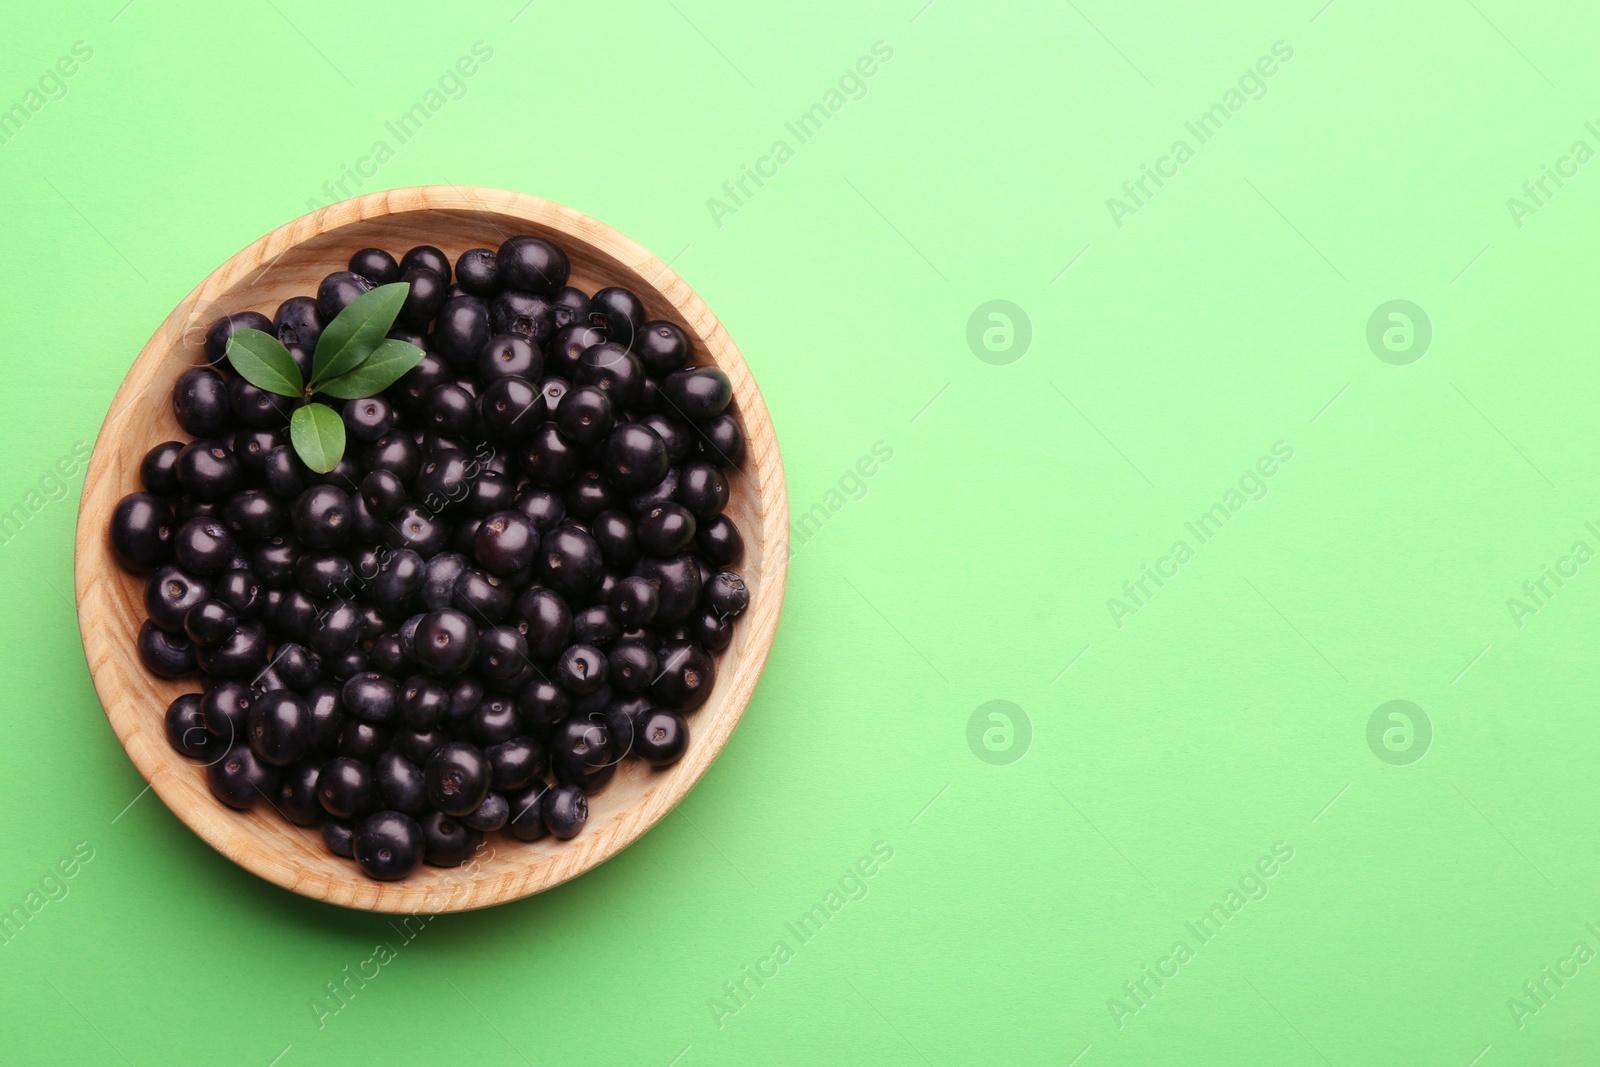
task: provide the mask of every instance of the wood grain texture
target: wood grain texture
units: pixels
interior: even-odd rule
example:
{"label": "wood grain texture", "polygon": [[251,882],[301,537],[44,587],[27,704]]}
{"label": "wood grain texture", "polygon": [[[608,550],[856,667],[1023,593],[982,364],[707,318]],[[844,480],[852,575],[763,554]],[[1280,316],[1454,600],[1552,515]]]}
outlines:
{"label": "wood grain texture", "polygon": [[[86,475],[76,539],[75,580],[80,625],[91,675],[112,727],[139,771],[166,805],[210,845],[247,870],[296,893],[346,907],[393,913],[462,911],[485,907],[535,894],[589,870],[636,840],[676,805],[716,759],[746,710],[771,647],[781,610],[789,551],[785,477],[774,429],[756,383],[727,332],[691,288],[659,259],[617,231],[562,205],[518,193],[469,187],[431,186],[369,194],[318,210],[271,232],[222,264],[177,307],[145,345],[112,403]],[[589,291],[621,284],[642,297],[651,318],[674,321],[694,339],[694,362],[718,365],[734,383],[733,410],[748,438],[748,457],[731,480],[730,514],[744,535],[747,550],[740,567],[751,591],[751,607],[740,621],[731,647],[718,657],[718,675],[711,700],[689,717],[692,740],[685,758],[668,770],[654,773],[638,760],[626,760],[607,789],[592,798],[589,825],[576,841],[524,843],[493,833],[468,870],[421,867],[403,883],[378,883],[365,878],[352,862],[328,854],[316,830],[292,826],[270,809],[238,814],[209,795],[202,766],[173,752],[164,735],[164,712],[177,694],[199,690],[198,680],[164,681],[143,670],[134,641],[144,618],[142,578],[125,572],[113,560],[108,534],[109,519],[120,497],[140,489],[138,468],[145,451],[164,440],[187,439],[173,416],[169,393],[179,373],[202,362],[203,331],[222,313],[255,310],[269,316],[290,295],[313,295],[322,276],[345,267],[351,252],[371,245],[397,254],[420,243],[437,245],[453,260],[468,247],[494,247],[518,232],[559,242],[572,261],[572,284]]]}

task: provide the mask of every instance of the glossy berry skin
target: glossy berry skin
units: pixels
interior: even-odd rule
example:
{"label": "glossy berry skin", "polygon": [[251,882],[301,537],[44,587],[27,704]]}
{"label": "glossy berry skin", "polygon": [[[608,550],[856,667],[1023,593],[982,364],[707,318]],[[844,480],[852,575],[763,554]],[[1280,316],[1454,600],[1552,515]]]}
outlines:
{"label": "glossy berry skin", "polygon": [[648,689],[658,673],[658,662],[655,653],[643,640],[624,640],[616,643],[608,653],[608,680],[613,687],[622,693],[639,694]]}
{"label": "glossy berry skin", "polygon": [[588,803],[583,791],[577,785],[561,785],[547,791],[542,798],[540,810],[543,821],[550,834],[561,840],[570,840],[581,832],[588,818]]}
{"label": "glossy berry skin", "polygon": [[182,492],[176,469],[178,456],[186,446],[186,442],[170,441],[158,445],[149,450],[141,462],[140,471],[140,480],[146,491],[160,497],[173,497]]}
{"label": "glossy berry skin", "polygon": [[566,285],[551,298],[556,325],[559,329],[575,323],[586,323],[590,309],[590,301],[587,293],[570,285]]}
{"label": "glossy berry skin", "polygon": [[274,809],[294,826],[314,826],[320,823],[324,814],[317,799],[316,790],[320,774],[320,765],[312,760],[285,767],[280,773],[273,804]]}
{"label": "glossy berry skin", "polygon": [[278,690],[262,694],[251,707],[247,722],[247,736],[251,750],[263,761],[274,766],[282,766],[299,761],[308,753],[311,744],[313,723],[309,706],[291,690]]}
{"label": "glossy berry skin", "polygon": [[242,329],[253,329],[268,333],[274,333],[273,323],[262,314],[255,312],[241,312],[224,316],[212,322],[206,332],[204,344],[205,353],[212,366],[222,363],[226,354],[227,341],[236,332]]}
{"label": "glossy berry skin", "polygon": [[343,655],[355,647],[361,636],[363,625],[359,611],[348,600],[336,603],[321,614],[312,628],[307,642],[314,653],[325,660],[331,660]]}
{"label": "glossy berry skin", "polygon": [[630,576],[620,580],[610,595],[609,603],[620,624],[628,630],[649,626],[655,619],[659,609],[659,583],[643,576]]}
{"label": "glossy berry skin", "polygon": [[660,320],[646,323],[635,337],[634,350],[649,373],[654,377],[662,378],[682,368],[687,362],[691,352],[691,346],[687,335],[675,324]]}
{"label": "glossy berry skin", "polygon": [[227,384],[218,372],[208,367],[197,367],[186,371],[180,375],[174,387],[173,406],[177,421],[184,430],[195,437],[221,437],[230,429],[232,420]]}
{"label": "glossy berry skin", "polygon": [[666,474],[670,464],[665,445],[659,435],[643,424],[629,423],[618,427],[607,437],[602,453],[603,469],[609,481],[625,493],[637,493],[658,484]]}
{"label": "glossy berry skin", "polygon": [[696,543],[702,554],[713,565],[725,566],[738,562],[742,557],[744,549],[743,539],[735,524],[724,515],[719,515],[709,521],[701,524],[696,537]]}
{"label": "glossy berry skin", "polygon": [[573,620],[572,612],[564,599],[557,592],[542,586],[532,586],[519,595],[514,611],[515,617],[521,620],[519,627],[527,640],[530,656],[541,661],[553,660],[570,642]]}
{"label": "glossy berry skin", "polygon": [[259,621],[246,620],[239,623],[232,633],[214,646],[194,644],[194,653],[198,667],[218,680],[238,680],[255,678],[267,666],[270,643],[266,629]]}
{"label": "glossy berry skin", "polygon": [[223,520],[234,535],[254,540],[262,540],[276,535],[288,524],[289,508],[282,500],[267,492],[257,489],[248,489],[232,495],[223,506]]}
{"label": "glossy berry skin", "polygon": [[207,784],[214,796],[227,806],[240,810],[246,810],[270,799],[276,790],[278,779],[277,768],[259,759],[249,746],[241,744],[229,748],[223,756],[208,764],[206,771]]}
{"label": "glossy berry skin", "polygon": [[658,582],[660,602],[657,625],[681,623],[687,619],[701,600],[702,578],[697,561],[691,555],[678,555],[666,559],[656,558],[642,559],[635,572]]}
{"label": "glossy berry skin", "polygon": [[364,874],[375,880],[390,881],[402,879],[418,865],[424,853],[424,839],[421,827],[410,816],[394,811],[382,811],[369,816],[356,826],[352,849],[354,858]]}
{"label": "glossy berry skin", "polygon": [[424,507],[438,514],[449,513],[469,495],[472,474],[471,459],[466,453],[451,449],[431,453],[425,457],[411,485],[412,496]]}
{"label": "glossy berry skin", "polygon": [[319,285],[317,295],[317,309],[324,322],[330,322],[351,303],[374,287],[373,283],[364,277],[352,271],[337,271],[326,276]]}
{"label": "glossy berry skin", "polygon": [[529,664],[528,646],[522,634],[515,627],[495,626],[483,630],[480,637],[477,664],[478,671],[490,686],[506,686],[514,682]]}
{"label": "glossy berry skin", "polygon": [[349,822],[326,816],[321,821],[321,831],[324,842],[331,853],[346,858],[353,857],[355,829]]}
{"label": "glossy berry skin", "polygon": [[550,242],[534,236],[513,236],[501,244],[496,257],[500,283],[507,288],[545,296],[553,296],[566,285],[570,272],[570,262],[565,252]]}
{"label": "glossy berry skin", "polygon": [[495,792],[508,793],[519,791],[535,783],[546,771],[548,757],[539,742],[527,736],[515,736],[507,740],[488,747],[484,753],[491,769],[491,787]]}
{"label": "glossy berry skin", "polygon": [[501,377],[488,386],[479,401],[479,410],[486,429],[493,440],[515,442],[525,439],[541,424],[543,407],[542,394],[534,384],[519,377]]}
{"label": "glossy berry skin", "polygon": [[662,395],[672,409],[697,422],[715,417],[726,409],[732,398],[731,382],[725,373],[715,367],[695,367],[675,372],[664,379],[661,384]]}
{"label": "glossy berry skin", "polygon": [[395,415],[393,407],[380,396],[347,401],[341,410],[348,437],[359,443],[376,442],[389,433],[393,426]]}
{"label": "glossy berry skin", "polygon": [[337,818],[346,820],[360,818],[373,810],[377,803],[376,785],[372,772],[366,764],[353,759],[341,756],[328,761],[322,768],[317,791],[319,801],[324,811]]}
{"label": "glossy berry skin", "polygon": [[723,474],[713,465],[697,461],[686,464],[682,469],[676,499],[699,519],[708,520],[720,514],[726,506],[729,498],[729,487]]}
{"label": "glossy berry skin", "polygon": [[304,697],[311,714],[313,724],[311,750],[312,755],[319,760],[324,760],[335,753],[339,736],[345,721],[337,687],[328,683],[319,683],[311,688]]}
{"label": "glossy berry skin", "polygon": [[285,426],[292,414],[293,403],[289,399],[258,388],[241,377],[234,379],[227,384],[228,404],[234,423],[243,428],[260,429],[273,429]]}
{"label": "glossy berry skin", "polygon": [[222,681],[212,686],[201,698],[199,711],[201,722],[207,732],[227,746],[246,743],[248,714],[255,700],[247,684],[236,681]]}
{"label": "glossy berry skin", "polygon": [[458,866],[470,858],[483,843],[484,836],[482,832],[442,813],[435,811],[424,816],[421,821],[425,845],[424,854],[425,862],[432,866],[449,868]]}
{"label": "glossy berry skin", "polygon": [[574,644],[566,649],[557,660],[555,680],[574,695],[581,696],[596,692],[606,684],[608,673],[608,660],[600,650],[590,645]]}
{"label": "glossy berry skin", "polygon": [[477,808],[487,794],[490,782],[490,767],[481,750],[466,742],[453,742],[440,747],[430,756],[425,771],[429,802],[438,810],[450,816],[463,816]]}
{"label": "glossy berry skin", "polygon": [[489,339],[480,353],[477,366],[478,376],[487,386],[506,377],[517,377],[531,382],[539,379],[543,366],[543,355],[530,336],[517,332],[497,333]]}
{"label": "glossy berry skin", "polygon": [[713,611],[705,610],[691,617],[688,624],[688,638],[709,652],[719,652],[725,649],[731,644],[733,636],[733,622],[731,618],[720,615]]}
{"label": "glossy berry skin", "polygon": [[582,593],[592,588],[600,577],[603,561],[598,545],[590,535],[573,526],[562,526],[543,537],[538,557],[538,569],[546,584],[565,593]]}
{"label": "glossy berry skin", "polygon": [[633,751],[657,769],[669,766],[680,759],[687,747],[689,739],[688,727],[681,715],[672,710],[658,709],[645,716],[636,724]]}
{"label": "glossy berry skin", "polygon": [[181,525],[173,542],[174,552],[178,564],[190,573],[203,577],[215,577],[227,569],[239,549],[232,534],[223,522],[206,519],[193,519]]}
{"label": "glossy berry skin", "polygon": [[490,327],[493,334],[518,334],[526,337],[542,350],[555,332],[553,306],[544,297],[517,290],[507,290],[498,294],[489,304]]}
{"label": "glossy berry skin", "polygon": [[598,513],[590,520],[591,534],[598,546],[607,565],[617,569],[627,569],[637,562],[640,553],[637,541],[634,521],[618,509],[612,508]]}
{"label": "glossy berry skin", "polygon": [[448,283],[436,272],[428,268],[414,267],[405,271],[403,279],[410,287],[397,318],[401,325],[422,331],[438,314],[447,299]]}
{"label": "glossy berry skin", "polygon": [[421,768],[399,752],[389,751],[380,756],[374,766],[374,780],[382,803],[386,808],[419,818],[428,812],[425,778]]}
{"label": "glossy berry skin", "polygon": [[308,548],[330,550],[342,547],[352,534],[353,517],[348,493],[329,485],[318,485],[305,490],[297,499],[291,511],[291,525],[297,539]]}
{"label": "glossy berry skin", "polygon": [[539,548],[540,538],[531,521],[519,511],[502,511],[489,516],[478,529],[474,543],[475,558],[484,569],[496,575],[507,576],[522,570],[532,563]]}
{"label": "glossy berry skin", "polygon": [[193,759],[206,759],[211,754],[215,743],[214,738],[205,728],[201,712],[202,698],[201,694],[189,693],[180,696],[169,705],[164,722],[166,735],[170,745],[181,754]]}
{"label": "glossy berry skin", "polygon": [[447,543],[448,531],[426,508],[414,505],[406,505],[393,519],[387,520],[387,544],[394,549],[411,551],[425,558],[430,558],[440,552]]}
{"label": "glossy berry skin", "polygon": [[590,347],[583,354],[573,381],[577,386],[593,386],[607,393],[616,405],[624,409],[634,407],[644,387],[645,373],[637,357],[623,345],[612,341]]}
{"label": "glossy berry skin", "polygon": [[254,574],[248,569],[231,569],[220,577],[215,584],[213,595],[242,618],[255,618],[264,607],[264,590]]}
{"label": "glossy berry skin", "polygon": [[636,538],[640,551],[650,556],[665,557],[680,553],[694,541],[698,525],[693,514],[681,504],[666,502],[650,508],[639,517],[636,526]]}
{"label": "glossy berry skin", "polygon": [[736,617],[744,612],[749,603],[749,591],[742,577],[736,573],[724,571],[715,575],[705,587],[706,601],[711,610],[724,617]]}
{"label": "glossy berry skin", "polygon": [[433,338],[440,354],[451,367],[462,371],[475,366],[478,357],[490,334],[488,308],[482,300],[471,296],[458,296],[446,300],[437,318]]}
{"label": "glossy berry skin", "polygon": [[385,728],[348,717],[341,727],[335,747],[338,756],[356,760],[366,765],[375,761],[393,743],[393,732]]}
{"label": "glossy berry skin", "polygon": [[507,795],[508,817],[505,827],[513,837],[525,842],[538,841],[550,835],[544,821],[542,799],[549,788],[541,781],[536,782],[527,789]]}
{"label": "glossy berry skin", "polygon": [[559,327],[545,346],[548,357],[547,372],[570,379],[575,375],[581,363],[583,352],[607,339],[602,331],[580,320]]}
{"label": "glossy berry skin", "polygon": [[423,608],[436,611],[450,607],[457,582],[472,566],[465,556],[455,553],[443,553],[430,559],[426,565],[426,576],[420,592],[420,600]]}
{"label": "glossy berry skin", "polygon": [[324,323],[315,299],[307,296],[296,296],[286,300],[277,308],[270,331],[286,346],[298,346],[307,351],[313,351],[324,327]]}
{"label": "glossy berry skin", "polygon": [[584,718],[576,714],[557,726],[550,736],[552,765],[564,765],[582,772],[591,771],[613,762],[610,736],[603,723],[597,719]]}
{"label": "glossy berry skin", "polygon": [[197,645],[208,647],[219,645],[234,633],[238,626],[238,616],[229,606],[217,600],[207,600],[196,605],[185,614],[184,632]]}
{"label": "glossy berry skin", "polygon": [[443,686],[424,675],[416,675],[407,679],[400,687],[397,709],[400,719],[405,725],[418,730],[430,729],[440,722],[448,710],[450,701],[449,692]]}
{"label": "glossy berry skin", "polygon": [[742,465],[746,455],[746,439],[735,418],[728,411],[698,425],[694,443],[701,458],[725,470],[735,469]]}
{"label": "glossy berry skin", "polygon": [[396,719],[400,694],[399,687],[393,680],[383,675],[372,672],[355,674],[344,682],[341,695],[344,708],[350,714],[365,721],[378,724],[390,724]]}
{"label": "glossy berry skin", "polygon": [[605,510],[617,508],[620,504],[616,490],[609,484],[598,470],[588,469],[579,472],[563,493],[563,500],[568,514],[581,522],[587,522]]}
{"label": "glossy berry skin", "polygon": [[184,447],[177,458],[176,471],[182,490],[197,501],[221,503],[243,486],[243,469],[228,447],[217,439],[199,439]]}
{"label": "glossy berry skin", "polygon": [[608,287],[598,291],[590,299],[589,320],[591,324],[605,331],[612,341],[624,346],[631,346],[637,332],[643,328],[647,317],[644,306],[637,296],[625,289],[618,287]]}
{"label": "glossy berry skin", "polygon": [[711,656],[698,646],[688,642],[673,642],[663,647],[660,658],[661,673],[651,687],[651,695],[664,707],[680,711],[689,711],[698,708],[709,698],[715,683],[715,666]]}
{"label": "glossy berry skin", "polygon": [[415,654],[417,662],[425,669],[437,675],[452,676],[461,674],[475,662],[477,656],[478,634],[476,627],[466,615],[452,608],[428,613],[418,625],[415,637]]}
{"label": "glossy berry skin", "polygon": [[146,583],[145,605],[146,613],[154,625],[167,632],[177,634],[183,632],[183,625],[188,611],[198,603],[211,598],[211,585],[201,578],[191,575],[174,565],[167,565],[154,572]]}
{"label": "glossy berry skin", "polygon": [[348,267],[349,271],[359,274],[375,287],[400,281],[401,271],[399,265],[392,255],[384,250],[376,248],[364,248],[354,253],[349,260]]}
{"label": "glossy berry skin", "polygon": [[478,808],[460,819],[464,825],[478,831],[491,832],[505,827],[510,818],[510,805],[505,796],[499,793],[490,792]]}
{"label": "glossy berry skin", "polygon": [[473,248],[465,251],[458,258],[455,265],[455,281],[466,293],[485,299],[493,296],[500,286],[500,282],[496,251],[484,248]]}
{"label": "glossy berry skin", "polygon": [[399,266],[402,273],[415,268],[421,268],[431,270],[441,278],[446,286],[452,281],[452,271],[450,261],[439,248],[429,245],[419,245],[407,251],[400,260]]}
{"label": "glossy berry skin", "polygon": [[475,742],[484,747],[496,745],[510,740],[518,735],[522,729],[515,703],[512,699],[504,697],[489,697],[476,709],[468,723],[470,735]]}
{"label": "glossy berry skin", "polygon": [[172,558],[176,529],[171,509],[161,498],[146,492],[129,494],[119,502],[111,519],[110,536],[114,553],[120,564],[130,570],[141,571],[160,566]]}
{"label": "glossy berry skin", "polygon": [[577,449],[562,436],[556,426],[546,423],[535,428],[526,441],[520,456],[522,469],[535,486],[547,488],[557,488],[565,484],[577,471],[581,458]]}
{"label": "glossy berry skin", "polygon": [[459,384],[451,383],[436,387],[425,399],[423,409],[426,424],[433,432],[448,437],[458,437],[470,430],[478,416],[478,403],[475,397]]}

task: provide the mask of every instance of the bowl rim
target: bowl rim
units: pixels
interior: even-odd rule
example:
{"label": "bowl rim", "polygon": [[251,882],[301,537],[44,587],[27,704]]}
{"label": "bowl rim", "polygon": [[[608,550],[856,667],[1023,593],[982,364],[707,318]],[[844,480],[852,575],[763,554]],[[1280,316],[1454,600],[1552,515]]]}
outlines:
{"label": "bowl rim", "polygon": [[[710,308],[672,268],[626,235],[574,209],[528,194],[474,186],[432,185],[372,192],[320,208],[275,228],[225,260],[181,300],[145,343],[119,386],[97,437],[81,493],[74,553],[74,584],[79,626],[92,680],[110,725],[138,772],[174,815],[219,853],[249,872],[300,895],[345,907],[387,913],[443,913],[483,908],[540,893],[599,865],[640,838],[678,804],[710,768],[743,717],[770,652],[781,612],[790,552],[785,474],[770,414],[742,355]],[[721,656],[713,700],[728,703],[713,729],[697,735],[688,753],[605,826],[562,844],[557,854],[540,848],[543,842],[517,843],[529,860],[511,871],[451,880],[447,891],[412,880],[372,882],[349,863],[347,877],[307,876],[293,861],[262,845],[255,812],[242,815],[217,803],[201,781],[198,798],[193,785],[199,765],[169,748],[158,712],[151,744],[150,709],[130,681],[147,675],[122,626],[101,624],[98,617],[117,602],[112,582],[96,580],[109,568],[116,569],[105,525],[118,500],[139,487],[115,484],[109,473],[120,423],[150,389],[162,363],[180,349],[197,309],[227,294],[253,273],[263,278],[286,252],[302,243],[369,220],[440,211],[477,213],[491,223],[494,214],[558,234],[631,273],[688,325],[697,346],[734,382],[734,405],[747,437],[747,457],[741,469],[759,506],[761,541],[760,595],[740,623],[752,633],[736,664]]]}

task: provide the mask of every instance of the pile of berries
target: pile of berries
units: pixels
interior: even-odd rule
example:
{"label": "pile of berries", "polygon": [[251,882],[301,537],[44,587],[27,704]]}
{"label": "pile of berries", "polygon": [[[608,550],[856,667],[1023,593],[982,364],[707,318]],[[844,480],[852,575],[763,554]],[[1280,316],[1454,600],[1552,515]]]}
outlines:
{"label": "pile of berries", "polygon": [[[458,866],[500,828],[522,840],[575,837],[587,821],[587,801],[630,755],[660,769],[680,759],[690,739],[684,716],[704,704],[749,592],[736,571],[744,541],[723,508],[746,448],[726,374],[695,363],[687,334],[671,321],[649,321],[639,296],[615,286],[590,295],[568,285],[569,259],[557,245],[521,235],[450,261],[437,247],[414,247],[398,261],[382,249],[361,249],[310,296],[287,299],[270,319],[251,311],[222,316],[206,332],[207,363],[182,373],[172,395],[177,421],[192,438],[152,448],[141,466],[142,489],[118,503],[109,535],[119,562],[148,578],[138,649],[145,667],[163,678],[199,677],[201,688],[171,703],[165,729],[174,749],[203,764],[211,793],[234,809],[267,804],[293,824],[320,828],[327,847],[378,880],[401,879],[419,863]],[[295,400],[260,389],[229,366],[230,337],[247,328],[276,336],[309,382],[321,330],[369,289],[398,282],[409,285],[389,335],[425,350],[420,362],[380,394],[341,403],[348,450],[326,475],[310,470],[290,440]]]}

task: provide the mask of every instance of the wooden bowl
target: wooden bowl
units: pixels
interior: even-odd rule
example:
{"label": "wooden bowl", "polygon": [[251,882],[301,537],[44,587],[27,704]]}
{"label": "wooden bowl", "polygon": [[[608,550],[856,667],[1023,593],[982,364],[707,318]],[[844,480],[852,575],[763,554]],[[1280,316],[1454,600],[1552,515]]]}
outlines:
{"label": "wooden bowl", "polygon": [[[170,809],[221,854],[264,879],[308,897],[352,908],[394,913],[474,910],[535,894],[595,867],[637,839],[684,797],[723,749],[749,702],[773,641],[783,597],[788,556],[788,523],[784,473],[771,419],[748,367],[721,324],[687,284],[655,256],[615,230],[564,206],[519,193],[433,185],[369,194],[315,211],[272,232],[224,262],[175,309],[146,344],[114,399],[86,475],[76,541],[75,594],[89,669],[112,727],[139,771]],[[147,450],[165,440],[186,439],[172,414],[171,389],[180,372],[203,361],[203,330],[222,313],[255,310],[270,317],[281,300],[314,293],[322,276],[345,268],[352,252],[371,245],[399,253],[420,243],[438,246],[454,260],[466,248],[495,247],[512,234],[534,234],[560,243],[572,261],[572,283],[589,292],[608,285],[622,285],[642,297],[651,318],[676,322],[694,340],[694,361],[719,366],[734,383],[733,409],[749,441],[744,468],[731,477],[729,513],[745,537],[746,552],[740,566],[751,592],[751,606],[736,628],[734,642],[718,659],[718,675],[710,701],[689,717],[692,741],[683,760],[656,773],[637,760],[626,760],[607,789],[591,798],[588,826],[575,841],[523,843],[497,832],[468,864],[454,870],[421,866],[404,882],[382,883],[367,879],[352,862],[328,853],[317,830],[291,826],[269,807],[242,814],[225,807],[209,794],[202,765],[174,752],[164,734],[164,712],[175,696],[201,688],[196,680],[162,681],[143,669],[134,641],[144,619],[142,578],[123,571],[113,559],[107,529],[115,506],[124,495],[141,489],[138,468]]]}

